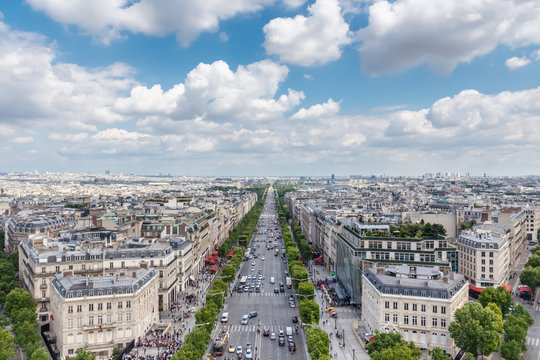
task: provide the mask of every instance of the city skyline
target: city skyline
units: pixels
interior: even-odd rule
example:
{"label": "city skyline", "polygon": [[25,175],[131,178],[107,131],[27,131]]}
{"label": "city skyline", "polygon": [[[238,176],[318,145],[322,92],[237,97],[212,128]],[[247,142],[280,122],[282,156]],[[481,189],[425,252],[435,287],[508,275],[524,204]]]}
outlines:
{"label": "city skyline", "polygon": [[0,6],[0,131],[4,136],[0,151],[0,169],[5,172],[31,171],[158,174],[202,176],[322,176],[356,174],[421,175],[426,173],[453,172],[475,175],[537,175],[540,167],[539,84],[540,4],[534,1],[457,2],[439,1],[271,0],[241,1],[207,6],[195,1],[163,1],[158,5],[148,1],[60,2],[29,0],[9,2]]}

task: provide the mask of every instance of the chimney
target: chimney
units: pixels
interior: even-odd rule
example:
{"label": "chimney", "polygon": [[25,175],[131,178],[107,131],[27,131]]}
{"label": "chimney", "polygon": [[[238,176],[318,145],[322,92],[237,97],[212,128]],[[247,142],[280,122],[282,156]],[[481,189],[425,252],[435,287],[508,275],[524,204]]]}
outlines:
{"label": "chimney", "polygon": [[132,273],[132,277],[135,278],[136,278],[137,273],[134,271]]}
{"label": "chimney", "polygon": [[113,284],[116,284],[117,282],[118,275],[115,275],[113,278]]}
{"label": "chimney", "polygon": [[442,280],[444,283],[448,283],[448,277],[444,276],[442,279]]}
{"label": "chimney", "polygon": [[141,263],[140,266],[140,268],[144,269],[148,269],[148,264],[146,263]]}
{"label": "chimney", "polygon": [[85,278],[85,282],[86,286],[89,286],[90,282],[89,276],[86,276]]}

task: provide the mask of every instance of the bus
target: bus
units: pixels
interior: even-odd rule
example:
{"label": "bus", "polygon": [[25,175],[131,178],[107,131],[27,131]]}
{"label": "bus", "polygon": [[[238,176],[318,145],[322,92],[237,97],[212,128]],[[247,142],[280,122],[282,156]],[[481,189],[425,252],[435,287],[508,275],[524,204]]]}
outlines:
{"label": "bus", "polygon": [[247,281],[247,276],[242,276],[242,278],[240,280],[240,285],[245,285]]}
{"label": "bus", "polygon": [[212,351],[214,356],[222,356],[225,351],[225,349],[227,345],[229,333],[226,329],[222,329],[216,338],[213,345],[213,351]]}

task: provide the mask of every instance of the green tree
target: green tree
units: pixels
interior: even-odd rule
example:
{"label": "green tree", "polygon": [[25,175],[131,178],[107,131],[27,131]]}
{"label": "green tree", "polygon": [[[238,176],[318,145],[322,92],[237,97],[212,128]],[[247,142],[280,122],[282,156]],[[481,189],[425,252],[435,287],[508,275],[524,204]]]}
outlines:
{"label": "green tree", "polygon": [[308,280],[308,273],[305,267],[303,266],[294,266],[291,270],[292,283],[295,289],[297,288],[299,282]]}
{"label": "green tree", "polygon": [[493,303],[498,306],[501,311],[504,319],[509,314],[510,310],[514,303],[511,293],[503,287],[501,286],[496,288],[492,287],[488,287],[484,289],[478,298],[482,306],[486,307],[489,303]]}
{"label": "green tree", "polygon": [[319,307],[315,300],[311,299],[300,299],[299,302],[299,309],[300,317],[303,323],[312,324],[318,324],[320,316],[319,311]]}
{"label": "green tree", "polygon": [[76,355],[75,360],[95,360],[96,356],[95,354],[89,351],[85,348],[80,348],[75,351]]}
{"label": "green tree", "polygon": [[389,348],[387,348],[380,352],[376,352],[370,355],[371,359],[376,360],[393,360],[397,359],[404,360],[419,360],[422,352],[411,343],[409,344],[399,344]]}
{"label": "green tree", "polygon": [[501,321],[503,321],[503,317],[502,312],[499,307],[495,304],[494,303],[490,303],[485,307],[493,311],[499,317]]}
{"label": "green tree", "polygon": [[34,308],[23,308],[19,309],[13,309],[11,312],[11,322],[14,324],[25,322],[25,321],[33,324],[37,326],[37,316],[36,309]]}
{"label": "green tree", "polygon": [[514,308],[511,315],[519,317],[525,320],[529,327],[533,325],[534,324],[534,320],[530,313],[526,310],[522,304],[517,304]]}
{"label": "green tree", "polygon": [[14,338],[7,329],[0,329],[0,360],[8,360],[16,356]]}
{"label": "green tree", "polygon": [[312,283],[305,281],[298,283],[298,289],[297,293],[299,296],[303,294],[302,298],[304,298],[313,299],[315,293],[314,286]]}
{"label": "green tree", "polygon": [[522,351],[522,344],[519,342],[515,340],[510,340],[512,341],[505,342],[501,347],[501,357],[505,360],[524,360],[524,357]]}
{"label": "green tree", "polygon": [[30,293],[24,290],[19,288],[15,288],[7,295],[4,307],[4,313],[11,318],[11,313],[13,309],[30,308],[36,310],[36,304]]}
{"label": "green tree", "polygon": [[370,356],[374,353],[379,353],[385,350],[385,349],[393,347],[399,345],[403,342],[401,334],[396,332],[381,332],[377,330],[373,336],[373,340],[365,346],[366,350]]}
{"label": "green tree", "polygon": [[442,349],[438,347],[434,347],[428,351],[428,353],[431,358],[431,360],[452,360],[452,357],[446,354]]}
{"label": "green tree", "polygon": [[288,247],[286,248],[287,260],[289,261],[294,260],[298,260],[300,256],[299,255],[299,250],[295,247]]}
{"label": "green tree", "polygon": [[534,253],[530,255],[526,264],[525,263],[526,268],[527,266],[536,267],[540,267],[540,254],[536,254]]}
{"label": "green tree", "polygon": [[520,275],[520,280],[522,284],[528,285],[531,289],[534,294],[536,290],[536,288],[540,286],[540,267],[535,268],[528,266],[523,269]]}
{"label": "green tree", "polygon": [[15,324],[14,327],[15,337],[15,341],[24,348],[27,353],[31,352],[35,348],[39,347],[40,340],[40,336],[36,326],[34,323],[26,322],[24,322]]}
{"label": "green tree", "polygon": [[500,345],[500,338],[499,334],[502,330],[503,326],[503,322],[498,315],[488,308],[483,308],[481,304],[477,303],[467,303],[462,307],[455,311],[455,320],[450,324],[449,331],[457,346],[470,353],[476,358],[480,355],[486,356],[496,351]]}
{"label": "green tree", "polygon": [[225,266],[227,267],[223,267],[221,274],[221,277],[222,275],[224,281],[228,282],[232,282],[234,279],[235,274],[236,272],[234,267],[232,266]]}
{"label": "green tree", "polygon": [[508,317],[504,324],[504,341],[506,342],[515,341],[521,343],[522,347],[521,351],[526,351],[526,340],[527,332],[529,327],[525,319],[521,318],[523,317],[514,316],[513,315]]}
{"label": "green tree", "polygon": [[40,347],[33,352],[29,358],[29,360],[49,360],[50,356],[48,352],[45,348],[41,347]]}

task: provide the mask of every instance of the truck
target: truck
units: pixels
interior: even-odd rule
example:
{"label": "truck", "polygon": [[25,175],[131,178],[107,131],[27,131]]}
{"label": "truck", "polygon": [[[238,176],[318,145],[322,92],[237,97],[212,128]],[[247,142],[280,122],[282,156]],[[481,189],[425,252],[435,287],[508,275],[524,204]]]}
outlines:
{"label": "truck", "polygon": [[286,277],[286,285],[288,289],[291,289],[292,287],[292,281],[290,277]]}
{"label": "truck", "polygon": [[215,338],[212,351],[214,356],[222,356],[224,353],[225,349],[227,345],[229,333],[227,329],[222,329],[216,338]]}
{"label": "truck", "polygon": [[288,336],[292,336],[293,334],[293,332],[292,327],[286,327],[286,335]]}

